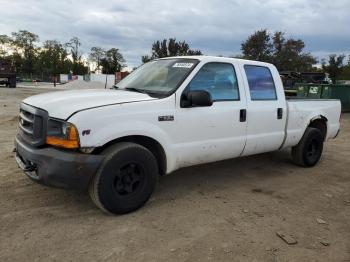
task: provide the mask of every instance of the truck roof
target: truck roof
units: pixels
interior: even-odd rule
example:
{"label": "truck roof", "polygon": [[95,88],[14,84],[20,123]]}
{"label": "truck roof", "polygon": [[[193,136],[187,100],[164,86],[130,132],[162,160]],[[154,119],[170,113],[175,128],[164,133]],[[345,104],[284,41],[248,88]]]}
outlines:
{"label": "truck roof", "polygon": [[206,62],[235,62],[241,64],[246,64],[248,63],[254,65],[267,66],[271,66],[272,64],[264,62],[259,61],[249,60],[237,58],[224,57],[214,56],[199,55],[197,56],[179,56],[160,58],[161,59],[169,59],[173,58],[190,59],[195,59]]}

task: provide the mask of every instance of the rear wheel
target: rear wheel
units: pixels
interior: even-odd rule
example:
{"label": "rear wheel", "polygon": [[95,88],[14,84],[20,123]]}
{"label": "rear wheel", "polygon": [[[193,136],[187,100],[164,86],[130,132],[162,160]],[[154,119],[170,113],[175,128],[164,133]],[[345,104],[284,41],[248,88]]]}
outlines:
{"label": "rear wheel", "polygon": [[9,87],[12,88],[16,88],[16,78],[10,78],[9,81]]}
{"label": "rear wheel", "polygon": [[157,162],[153,154],[146,148],[138,144],[126,142],[122,142],[107,149],[102,154],[106,155],[104,162],[96,174],[91,181],[89,190],[90,196],[96,205],[105,211],[116,214],[121,214],[130,212],[139,208],[145,204],[153,192],[157,182],[159,174]]}
{"label": "rear wheel", "polygon": [[323,137],[321,132],[319,129],[308,127],[298,145],[292,148],[292,155],[293,161],[297,164],[301,166],[307,167],[311,167],[317,164],[321,157],[323,150]]}

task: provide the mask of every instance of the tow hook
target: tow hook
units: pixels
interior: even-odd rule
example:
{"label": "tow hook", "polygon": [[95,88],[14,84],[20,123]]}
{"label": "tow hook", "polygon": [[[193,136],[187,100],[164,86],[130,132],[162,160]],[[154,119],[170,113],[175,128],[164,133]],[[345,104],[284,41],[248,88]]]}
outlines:
{"label": "tow hook", "polygon": [[31,172],[36,171],[37,167],[37,165],[36,164],[31,162],[32,161],[27,161],[23,160],[21,156],[19,156],[16,152],[15,158],[17,163],[21,169],[25,172]]}

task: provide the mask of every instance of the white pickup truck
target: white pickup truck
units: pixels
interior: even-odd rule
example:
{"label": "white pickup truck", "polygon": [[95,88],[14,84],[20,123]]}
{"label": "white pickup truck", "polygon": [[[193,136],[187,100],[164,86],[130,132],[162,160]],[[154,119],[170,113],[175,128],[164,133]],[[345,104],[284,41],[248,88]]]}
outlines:
{"label": "white pickup truck", "polygon": [[320,160],[324,141],[336,137],[340,128],[341,103],[337,100],[306,100],[296,99],[286,100],[279,73],[273,65],[267,63],[229,58],[202,56],[162,58],[145,64],[123,80],[113,89],[103,90],[87,90],[55,92],[33,96],[25,99],[21,104],[19,130],[15,140],[16,161],[28,176],[38,182],[51,186],[88,189],[92,199],[102,210],[117,214],[130,212],[140,207],[148,200],[156,185],[158,177],[183,167],[288,148],[292,148],[292,157],[295,163],[307,167],[313,166]]}

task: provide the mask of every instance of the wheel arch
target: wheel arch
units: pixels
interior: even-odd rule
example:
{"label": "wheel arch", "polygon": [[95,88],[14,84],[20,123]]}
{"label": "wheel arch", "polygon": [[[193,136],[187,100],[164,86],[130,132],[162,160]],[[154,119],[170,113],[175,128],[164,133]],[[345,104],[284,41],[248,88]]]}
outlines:
{"label": "wheel arch", "polygon": [[313,117],[310,121],[307,127],[309,127],[316,128],[320,130],[322,134],[323,140],[324,142],[326,139],[327,135],[328,125],[327,127],[328,120],[325,116],[321,115],[319,115],[314,117]]}
{"label": "wheel arch", "polygon": [[98,154],[102,152],[104,150],[112,145],[122,142],[130,142],[138,144],[143,146],[149,150],[155,157],[157,161],[159,169],[160,175],[162,176],[166,174],[167,170],[167,159],[165,151],[162,145],[156,140],[148,136],[140,135],[128,135],[130,136],[125,136],[117,138],[108,142],[101,146],[96,148],[93,152],[94,154]]}

